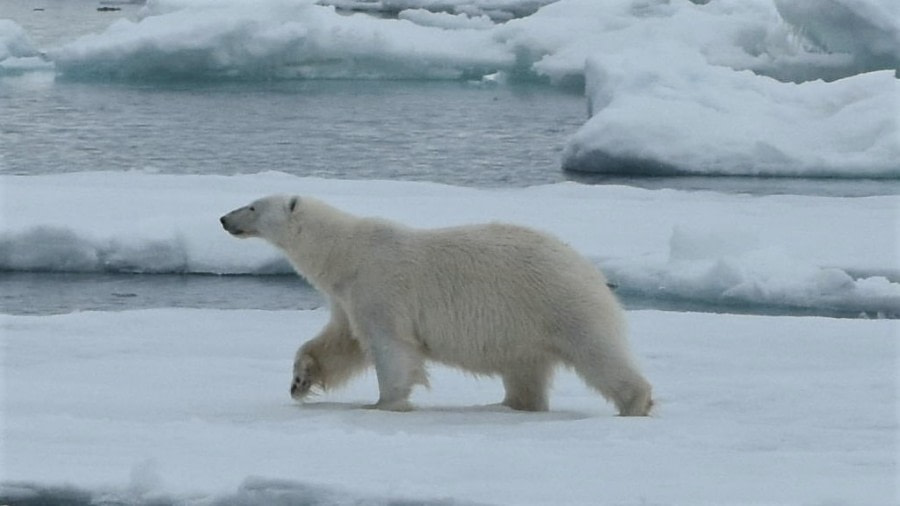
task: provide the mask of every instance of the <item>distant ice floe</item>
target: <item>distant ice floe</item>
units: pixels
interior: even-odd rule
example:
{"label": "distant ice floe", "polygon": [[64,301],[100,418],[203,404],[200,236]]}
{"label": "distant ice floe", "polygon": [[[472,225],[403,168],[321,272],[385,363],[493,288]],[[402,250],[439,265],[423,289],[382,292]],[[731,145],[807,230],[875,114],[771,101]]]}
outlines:
{"label": "distant ice floe", "polygon": [[269,0],[265,2],[158,0],[148,2],[139,21],[119,20],[102,33],[87,36],[50,52],[59,72],[67,77],[157,80],[178,79],[457,79],[476,78],[512,63],[511,55],[492,42],[490,33],[483,30],[434,28],[434,17],[424,26],[405,19],[385,19],[364,15],[341,15],[333,7],[317,5],[311,1]]}
{"label": "distant ice floe", "polygon": [[[798,84],[781,82],[747,72],[737,72],[721,67],[708,67],[700,61],[692,70],[687,57],[672,55],[684,64],[675,72],[629,68],[628,59],[590,58],[588,65],[588,87],[593,116],[569,141],[564,154],[566,169],[626,174],[857,177],[895,177],[900,175],[900,121],[896,103],[900,94],[900,83],[890,70],[863,74],[828,83],[818,80]],[[690,77],[703,69],[703,80]]]}
{"label": "distant ice floe", "polygon": [[[138,20],[119,19],[106,30],[46,51],[58,74],[70,79],[168,80],[371,79],[447,79],[497,83],[537,82],[586,91],[590,119],[568,142],[561,158],[566,170],[635,175],[674,174],[805,177],[900,178],[900,3],[893,0],[722,0],[707,2],[680,0],[384,0],[337,0],[326,6],[311,0],[149,0]],[[20,27],[8,21],[0,26],[0,69],[32,52]]]}
{"label": "distant ice floe", "polygon": [[401,19],[407,20],[421,26],[429,26],[447,29],[489,29],[495,26],[491,18],[485,15],[472,16],[465,14],[454,14],[439,12],[435,12],[425,9],[408,9],[400,12],[397,16]]}
{"label": "distant ice floe", "polygon": [[11,20],[4,19],[0,19],[0,62],[12,57],[24,57],[35,56],[37,52],[32,43],[25,30]]}
{"label": "distant ice floe", "polygon": [[845,269],[822,266],[794,257],[782,248],[762,245],[754,236],[727,231],[694,230],[687,227],[676,227],[671,237],[668,258],[615,259],[604,264],[611,279],[625,290],[644,297],[694,302],[704,301],[718,307],[759,307],[780,308],[784,311],[829,310],[845,315],[860,314],[875,317],[900,317],[900,284],[882,276],[854,278]]}
{"label": "distant ice floe", "polygon": [[500,22],[531,15],[543,6],[554,2],[557,0],[322,0],[321,4],[334,6],[340,9],[391,15],[399,15],[405,11],[414,10],[423,10],[435,13],[445,13],[487,19]]}
{"label": "distant ice floe", "polygon": [[[583,52],[590,119],[569,141],[564,154],[564,167],[570,170],[627,174],[673,174],[826,177],[897,177],[900,173],[900,82],[896,77],[900,4],[887,2],[846,2],[840,5],[862,13],[838,27],[825,14],[804,19],[797,3],[783,9],[792,15],[780,17],[781,3],[720,1],[700,7],[676,3],[650,5],[641,18],[626,10],[614,17],[619,28],[601,31],[591,49]],[[806,3],[803,11],[825,11],[836,2]],[[868,32],[861,42],[838,44],[857,30]],[[882,26],[881,31],[865,29],[876,22]],[[797,26],[789,24],[797,15],[804,24]]]}
{"label": "distant ice floe", "polygon": [[0,76],[39,69],[53,69],[52,64],[44,60],[25,30],[13,21],[5,19],[0,19]]}
{"label": "distant ice floe", "polygon": [[875,69],[900,69],[900,3],[894,1],[840,0],[775,0],[776,7],[782,18],[816,48],[822,51],[849,59],[845,73],[855,73]]}
{"label": "distant ice floe", "polygon": [[0,271],[171,274],[292,274],[282,254],[260,240],[237,241],[222,230],[217,218],[226,212],[264,194],[289,191],[314,195],[356,214],[383,217],[420,228],[495,221],[512,222],[547,230],[597,262],[620,292],[639,298],[688,303],[692,307],[712,307],[771,312],[900,317],[900,259],[896,254],[898,196],[887,196],[856,199],[794,196],[755,197],[571,184],[561,184],[510,190],[481,190],[424,183],[320,180],[273,173],[238,176],[179,176],[137,173],[81,173],[49,176],[1,176],[0,183],[7,195],[0,219]]}

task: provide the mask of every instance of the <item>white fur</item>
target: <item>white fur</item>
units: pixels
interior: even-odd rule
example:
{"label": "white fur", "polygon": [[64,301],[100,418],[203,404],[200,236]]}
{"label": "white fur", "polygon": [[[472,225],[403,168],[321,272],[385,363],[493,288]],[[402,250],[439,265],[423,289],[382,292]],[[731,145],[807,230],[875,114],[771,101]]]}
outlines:
{"label": "white fur", "polygon": [[505,405],[520,410],[548,410],[547,392],[554,368],[560,363],[572,366],[585,382],[615,403],[622,415],[647,415],[651,407],[651,387],[638,370],[628,350],[622,310],[598,269],[567,245],[543,233],[514,225],[490,224],[427,230],[412,229],[392,222],[353,216],[308,197],[268,196],[221,218],[224,227],[238,237],[261,237],[282,249],[298,271],[330,299],[332,318],[319,335],[299,348],[295,360],[292,396],[301,400],[312,387],[334,388],[374,363],[380,392],[377,409],[410,410],[408,398],[414,384],[427,384],[425,361],[433,360],[480,374],[501,375],[506,391]]}

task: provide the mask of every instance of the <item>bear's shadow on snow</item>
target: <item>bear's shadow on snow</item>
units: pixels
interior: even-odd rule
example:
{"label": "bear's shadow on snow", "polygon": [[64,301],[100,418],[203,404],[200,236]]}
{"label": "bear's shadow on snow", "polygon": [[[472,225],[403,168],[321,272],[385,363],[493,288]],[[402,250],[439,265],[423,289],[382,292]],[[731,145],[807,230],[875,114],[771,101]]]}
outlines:
{"label": "bear's shadow on snow", "polygon": [[348,402],[314,401],[293,404],[297,410],[316,415],[343,413],[359,421],[367,419],[372,420],[403,420],[412,423],[421,422],[430,424],[441,423],[456,425],[474,424],[472,425],[527,423],[573,421],[604,417],[603,413],[560,409],[540,412],[517,411],[500,404],[476,405],[416,405],[412,411],[404,412],[385,411],[372,408],[369,404]]}

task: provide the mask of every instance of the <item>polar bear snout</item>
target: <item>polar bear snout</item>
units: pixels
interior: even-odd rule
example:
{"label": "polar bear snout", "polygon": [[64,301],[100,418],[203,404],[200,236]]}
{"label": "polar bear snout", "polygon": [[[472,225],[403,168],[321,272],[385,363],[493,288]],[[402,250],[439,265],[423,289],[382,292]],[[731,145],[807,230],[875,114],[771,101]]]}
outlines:
{"label": "polar bear snout", "polygon": [[226,231],[233,235],[241,235],[241,230],[232,223],[229,219],[229,215],[224,215],[219,220],[223,227]]}
{"label": "polar bear snout", "polygon": [[220,218],[220,222],[225,230],[229,233],[235,236],[243,235],[243,231],[238,227],[229,219],[229,215],[225,215]]}
{"label": "polar bear snout", "polygon": [[231,212],[221,217],[219,221],[227,232],[236,237],[248,237],[252,235],[252,230],[249,229],[246,223],[247,220],[242,216],[244,208],[242,208]]}

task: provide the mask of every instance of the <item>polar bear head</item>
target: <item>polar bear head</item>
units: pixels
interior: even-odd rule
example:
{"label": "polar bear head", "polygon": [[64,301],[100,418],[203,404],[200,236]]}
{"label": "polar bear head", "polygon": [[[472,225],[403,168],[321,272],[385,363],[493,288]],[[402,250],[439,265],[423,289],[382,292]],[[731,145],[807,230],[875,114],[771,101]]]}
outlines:
{"label": "polar bear head", "polygon": [[292,229],[291,225],[300,200],[298,196],[272,195],[255,201],[248,205],[234,210],[221,217],[220,221],[225,230],[234,236],[240,238],[259,237],[275,244],[282,244],[286,234]]}

